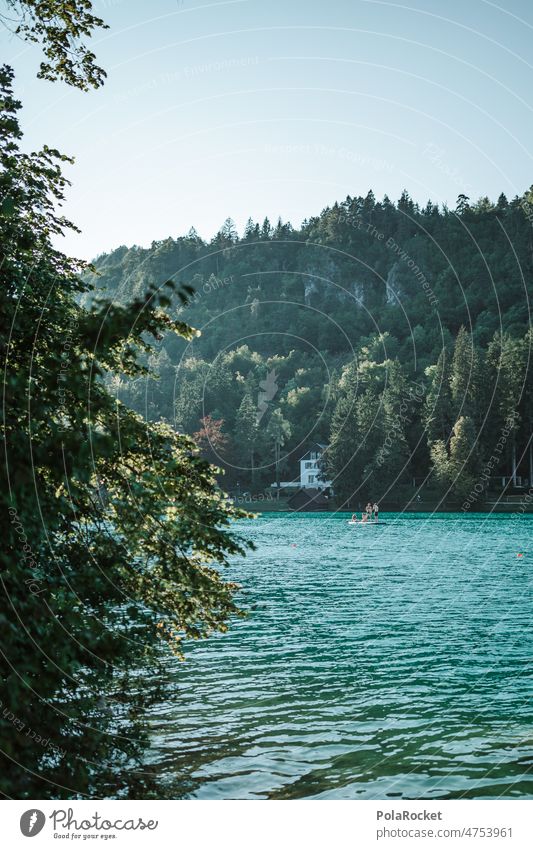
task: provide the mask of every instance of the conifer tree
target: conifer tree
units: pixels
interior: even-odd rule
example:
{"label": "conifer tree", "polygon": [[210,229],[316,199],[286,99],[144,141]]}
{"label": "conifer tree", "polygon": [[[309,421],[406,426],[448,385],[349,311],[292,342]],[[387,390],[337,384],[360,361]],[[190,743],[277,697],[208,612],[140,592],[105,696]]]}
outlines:
{"label": "conifer tree", "polygon": [[236,418],[235,435],[235,439],[238,455],[238,462],[250,471],[252,485],[255,485],[255,455],[258,432],[257,413],[257,408],[249,394],[245,394],[239,407]]}

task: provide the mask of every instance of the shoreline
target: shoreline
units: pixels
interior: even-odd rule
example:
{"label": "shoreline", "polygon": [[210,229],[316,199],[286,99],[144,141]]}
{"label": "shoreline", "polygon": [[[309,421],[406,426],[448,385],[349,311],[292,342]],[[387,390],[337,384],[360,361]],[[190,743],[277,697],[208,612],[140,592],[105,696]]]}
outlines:
{"label": "shoreline", "polygon": [[[461,514],[465,516],[472,514],[488,515],[493,514],[514,516],[533,515],[533,504],[529,504],[522,509],[522,505],[518,504],[492,503],[476,506],[476,509],[465,511],[461,509],[461,503],[437,506],[437,503],[420,502],[415,505],[390,505],[385,504],[381,506],[380,513],[392,513],[415,514],[421,513],[444,514]],[[332,514],[357,512],[350,508],[338,508],[306,510],[291,510],[286,503],[251,502],[241,506],[253,512],[258,513],[285,513],[289,514],[306,513]]]}

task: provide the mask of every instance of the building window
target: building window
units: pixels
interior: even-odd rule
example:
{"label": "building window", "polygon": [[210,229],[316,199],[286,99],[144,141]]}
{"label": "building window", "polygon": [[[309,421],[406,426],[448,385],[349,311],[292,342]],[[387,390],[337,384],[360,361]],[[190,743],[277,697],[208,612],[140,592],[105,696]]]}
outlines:
{"label": "building window", "polygon": [[315,476],[313,475],[309,475],[308,477],[308,481],[309,483],[313,483],[315,480]]}
{"label": "building window", "polygon": [[305,462],[305,469],[310,469],[314,467],[314,464],[311,462]]}

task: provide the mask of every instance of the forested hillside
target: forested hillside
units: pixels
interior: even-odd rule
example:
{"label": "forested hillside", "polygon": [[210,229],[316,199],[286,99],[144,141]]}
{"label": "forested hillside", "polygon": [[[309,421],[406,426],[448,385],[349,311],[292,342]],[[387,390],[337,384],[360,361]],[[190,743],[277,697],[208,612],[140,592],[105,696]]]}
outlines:
{"label": "forested hillside", "polygon": [[162,419],[195,436],[209,458],[226,469],[225,487],[258,490],[276,480],[276,469],[288,481],[297,475],[297,461],[312,441],[329,444],[326,473],[333,478],[338,504],[356,503],[368,497],[384,498],[413,481],[474,505],[485,497],[491,479],[510,474],[531,481],[532,402],[530,305],[533,288],[533,195],[531,191],[510,201],[502,194],[495,204],[484,198],[474,203],[461,194],[453,211],[429,203],[421,210],[405,192],[398,202],[351,196],[294,229],[290,224],[250,221],[240,237],[229,219],[209,244],[191,230],[187,236],[154,242],[150,248],[122,247],[95,260],[94,285],[124,303],[169,279],[192,287],[188,304],[170,303],[172,310],[202,333],[190,343],[175,336],[160,339],[158,353],[146,364],[160,377],[113,382],[117,395],[150,419]]}

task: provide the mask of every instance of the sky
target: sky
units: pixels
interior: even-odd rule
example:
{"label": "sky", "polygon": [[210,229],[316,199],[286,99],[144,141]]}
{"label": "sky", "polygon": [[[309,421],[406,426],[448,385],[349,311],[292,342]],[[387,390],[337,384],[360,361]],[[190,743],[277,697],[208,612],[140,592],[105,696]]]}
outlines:
{"label": "sky", "polygon": [[472,197],[522,194],[533,182],[533,4],[528,0],[406,0],[217,0],[96,0],[94,9],[111,27],[96,33],[90,44],[108,75],[104,87],[89,94],[35,78],[42,53],[5,32],[0,32],[1,57],[16,70],[16,93],[22,101],[23,148],[29,150],[46,144],[76,158],[66,170],[71,182],[63,212],[83,230],[62,240],[59,246],[70,254],[89,260],[122,244],[149,246],[153,241],[185,234],[193,226],[206,239],[214,235],[229,216],[241,232],[248,218],[291,221],[295,226],[348,195],[385,194],[395,201],[405,187],[420,204],[428,200],[453,206],[460,192]]}

